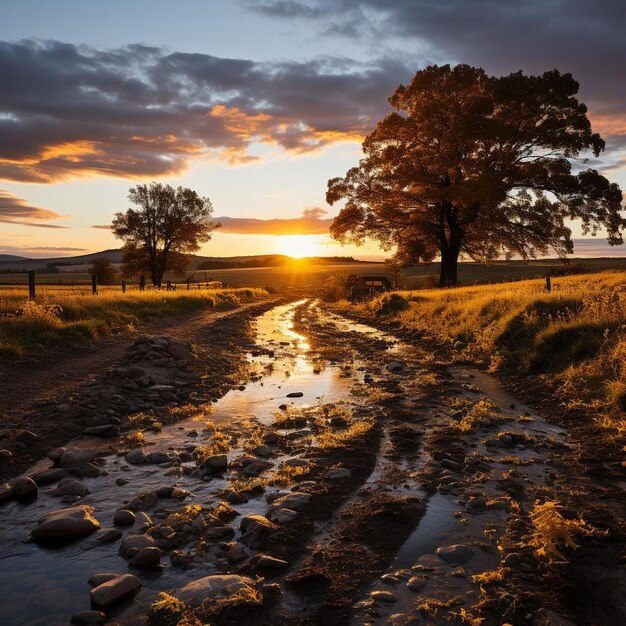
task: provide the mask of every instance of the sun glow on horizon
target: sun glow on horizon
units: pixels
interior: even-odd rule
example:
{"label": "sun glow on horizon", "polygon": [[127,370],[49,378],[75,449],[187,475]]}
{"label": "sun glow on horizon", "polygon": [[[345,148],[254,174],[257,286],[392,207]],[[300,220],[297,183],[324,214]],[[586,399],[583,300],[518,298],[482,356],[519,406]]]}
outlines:
{"label": "sun glow on horizon", "polygon": [[309,256],[322,256],[323,249],[317,240],[316,235],[277,235],[277,246],[279,254],[285,254],[296,259]]}

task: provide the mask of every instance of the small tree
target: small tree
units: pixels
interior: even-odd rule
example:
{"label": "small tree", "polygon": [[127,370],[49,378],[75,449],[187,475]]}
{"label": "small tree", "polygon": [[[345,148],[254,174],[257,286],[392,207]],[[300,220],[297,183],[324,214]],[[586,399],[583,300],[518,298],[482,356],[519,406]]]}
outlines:
{"label": "small tree", "polygon": [[503,77],[491,77],[478,67],[431,66],[417,72],[409,86],[400,86],[388,101],[396,111],[387,116],[363,142],[364,158],[343,177],[328,181],[327,202],[347,201],[332,225],[330,234],[338,240],[360,243],[368,237],[379,241],[386,250],[395,246],[401,262],[429,262],[441,256],[440,286],[457,284],[457,262],[460,254],[479,261],[515,255],[527,260],[554,248],[560,256],[573,251],[571,232],[564,220],[580,220],[584,234],[605,230],[610,246],[623,243],[622,234],[626,221],[620,214],[622,195],[619,187],[591,168],[573,175],[571,162],[587,149],[598,156],[606,145],[599,135],[592,132],[585,105],[577,101],[578,83],[568,74],[551,71],[539,76],[526,76],[519,72]]}
{"label": "small tree", "polygon": [[98,285],[110,285],[115,284],[117,277],[117,271],[108,259],[104,257],[97,257],[92,263],[89,272],[91,275],[96,277]]}
{"label": "small tree", "polygon": [[129,190],[129,198],[139,209],[130,208],[124,213],[116,213],[112,226],[113,234],[124,241],[122,270],[125,277],[145,271],[149,273],[153,284],[160,287],[165,272],[172,271],[178,275],[183,275],[189,266],[191,259],[190,255],[198,250],[202,244],[210,239],[212,231],[220,225],[209,221],[213,209],[209,199],[201,196],[191,189],[181,187],[175,188],[154,182],[149,185],[139,185]]}

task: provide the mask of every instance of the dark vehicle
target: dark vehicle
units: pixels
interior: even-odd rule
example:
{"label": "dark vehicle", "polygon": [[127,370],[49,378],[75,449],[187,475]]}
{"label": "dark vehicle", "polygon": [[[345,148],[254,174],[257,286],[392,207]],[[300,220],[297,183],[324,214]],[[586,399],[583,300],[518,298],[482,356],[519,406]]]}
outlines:
{"label": "dark vehicle", "polygon": [[351,301],[367,299],[384,292],[392,290],[392,286],[390,280],[385,276],[354,276],[349,286],[349,296]]}

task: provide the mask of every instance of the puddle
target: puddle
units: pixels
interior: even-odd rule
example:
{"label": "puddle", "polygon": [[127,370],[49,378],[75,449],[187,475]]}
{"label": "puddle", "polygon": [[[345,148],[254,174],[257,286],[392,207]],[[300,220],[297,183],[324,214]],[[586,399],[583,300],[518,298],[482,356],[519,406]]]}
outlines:
{"label": "puddle", "polygon": [[[118,555],[119,542],[94,546],[95,535],[62,548],[44,549],[35,544],[22,542],[44,513],[68,506],[59,499],[45,493],[55,485],[40,488],[38,500],[28,506],[12,502],[0,507],[0,587],[2,591],[1,626],[49,626],[67,624],[73,613],[90,608],[88,578],[95,573],[108,571],[123,573],[128,571],[127,562]],[[250,363],[263,373],[258,380],[248,383],[243,390],[233,389],[217,402],[207,406],[206,419],[210,421],[235,421],[253,417],[266,424],[273,422],[273,415],[282,403],[303,407],[315,405],[323,398],[324,402],[347,401],[357,405],[360,400],[350,395],[356,378],[346,377],[339,366],[322,367],[310,358],[307,338],[293,330],[293,318],[297,307],[305,300],[274,308],[257,318],[256,344],[263,355],[249,357]],[[160,500],[156,508],[147,512],[153,517],[159,510],[180,508],[185,503],[213,504],[219,500],[217,493],[226,486],[226,479],[214,479],[208,482],[191,475],[166,476],[166,469],[154,465],[134,466],[126,464],[123,458],[111,454],[105,457],[103,467],[108,475],[82,480],[91,493],[76,503],[94,506],[96,516],[104,529],[112,527],[113,512],[135,497],[164,485],[175,485],[192,493],[185,501]],[[202,423],[188,419],[164,427],[160,433],[145,433],[148,450],[181,450],[202,444],[204,437],[190,438],[185,434],[192,429],[201,430]],[[164,556],[164,571],[153,574],[134,571],[151,593],[176,587],[215,571],[209,563],[201,563],[189,571],[172,567]],[[267,506],[264,497],[234,507],[243,515],[265,513]],[[352,331],[381,337],[375,329],[349,322],[333,315],[333,321]],[[81,438],[69,446],[103,448],[103,441]],[[47,468],[50,464],[44,460],[27,473]],[[302,398],[286,398],[290,392],[301,392]],[[118,486],[115,481],[121,477],[129,481],[125,486]],[[289,456],[279,456],[272,459],[277,465]]]}

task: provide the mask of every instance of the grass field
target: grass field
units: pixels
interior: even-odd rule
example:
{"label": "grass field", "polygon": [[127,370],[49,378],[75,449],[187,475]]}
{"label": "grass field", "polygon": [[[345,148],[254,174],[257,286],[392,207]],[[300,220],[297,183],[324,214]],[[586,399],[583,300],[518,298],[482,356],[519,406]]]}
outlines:
{"label": "grass field", "polygon": [[38,286],[36,302],[29,302],[24,287],[0,286],[0,356],[12,357],[24,354],[39,344],[44,345],[57,342],[84,338],[93,339],[133,325],[143,318],[173,315],[188,311],[234,306],[268,295],[266,291],[256,288],[247,288],[180,291],[173,292],[128,290],[124,295],[118,287],[99,287],[99,295],[93,297],[89,286]]}
{"label": "grass field", "polygon": [[626,414],[626,272],[607,271],[600,273],[554,278],[552,293],[546,293],[544,280],[535,280],[441,290],[405,291],[383,295],[369,302],[355,305],[344,302],[338,306],[347,310],[355,309],[370,316],[394,318],[407,328],[419,330],[454,345],[458,351],[473,360],[488,364],[493,371],[503,370],[538,375],[554,385],[555,391],[568,408],[582,410],[595,417],[606,426],[624,431]]}

